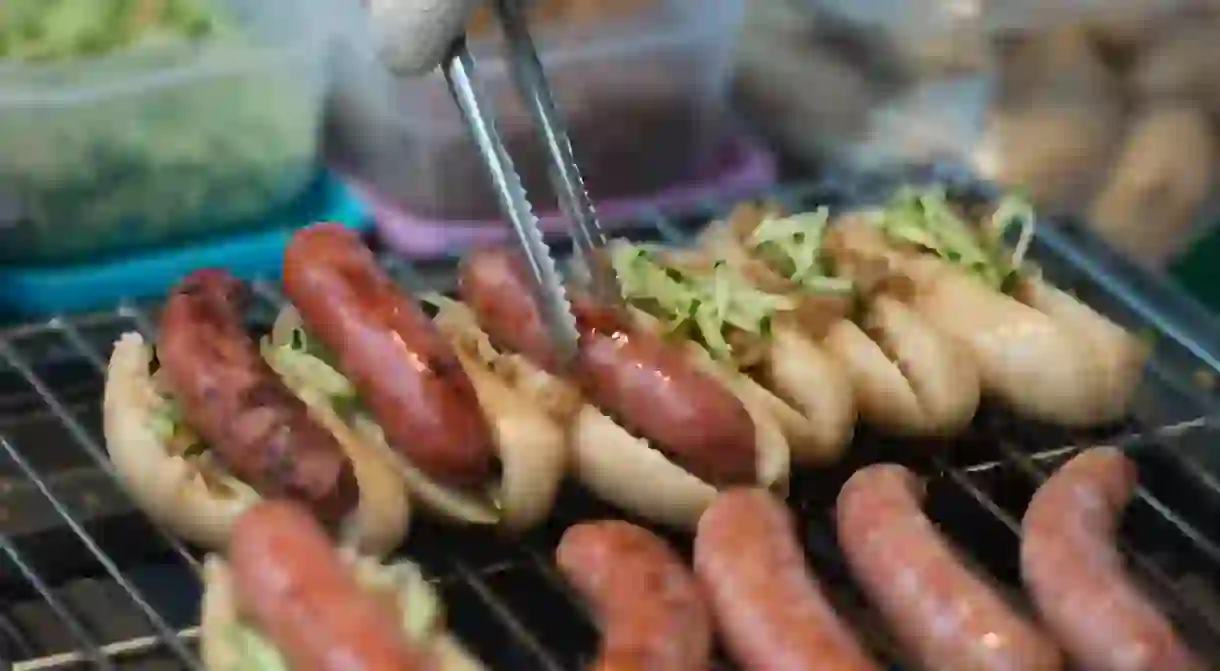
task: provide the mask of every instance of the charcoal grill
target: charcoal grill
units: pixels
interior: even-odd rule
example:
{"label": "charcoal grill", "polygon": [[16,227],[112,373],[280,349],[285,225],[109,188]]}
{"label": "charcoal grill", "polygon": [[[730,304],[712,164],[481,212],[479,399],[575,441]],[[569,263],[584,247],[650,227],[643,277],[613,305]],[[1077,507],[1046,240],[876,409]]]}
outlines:
{"label": "charcoal grill", "polygon": [[[1015,419],[1000,408],[985,406],[967,434],[942,444],[913,443],[859,433],[847,462],[825,471],[794,474],[792,498],[810,560],[839,609],[880,657],[900,667],[893,645],[852,584],[834,544],[829,505],[852,467],[882,458],[906,462],[928,476],[929,513],[1002,588],[1017,596],[1019,517],[1036,485],[1079,447],[1100,443],[1121,444],[1139,463],[1143,489],[1124,520],[1121,541],[1140,580],[1203,653],[1220,665],[1220,412],[1220,324],[1161,281],[1132,268],[1078,228],[1041,226],[1032,256],[1049,277],[1129,328],[1145,332],[1154,342],[1154,354],[1129,421],[1076,433]],[[102,443],[99,406],[110,343],[131,328],[153,336],[157,305],[128,301],[110,312],[62,317],[0,330],[0,653],[0,666],[21,671],[75,668],[167,669],[200,668],[196,653],[199,555],[151,526],[116,484]],[[621,515],[574,489],[564,491],[551,523],[515,540],[489,532],[436,527],[418,518],[404,551],[435,580],[446,601],[453,630],[494,669],[580,669],[596,648],[596,628],[556,574],[550,555],[563,529],[576,520]],[[873,203],[889,192],[893,179],[879,177],[800,184],[762,195],[793,208]],[[732,204],[712,201],[687,217],[667,217],[647,212],[625,223],[628,237],[682,244],[706,221]],[[409,265],[382,255],[387,268],[410,290],[452,287],[453,260]],[[283,299],[273,278],[254,282],[253,329],[266,330]],[[960,182],[955,189],[967,198],[987,195],[985,187]],[[689,538],[675,537],[675,544],[688,551]]]}

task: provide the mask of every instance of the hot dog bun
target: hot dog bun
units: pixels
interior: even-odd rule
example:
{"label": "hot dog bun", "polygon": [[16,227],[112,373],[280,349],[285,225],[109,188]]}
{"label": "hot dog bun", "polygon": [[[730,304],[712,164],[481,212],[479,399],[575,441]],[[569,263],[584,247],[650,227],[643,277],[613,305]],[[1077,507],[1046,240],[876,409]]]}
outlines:
{"label": "hot dog bun", "polygon": [[1022,276],[1011,293],[999,292],[959,268],[933,255],[897,249],[861,215],[845,217],[836,228],[840,242],[857,254],[880,256],[914,281],[916,288],[911,306],[920,315],[971,356],[978,368],[983,392],[999,398],[1021,414],[1034,419],[1069,426],[1090,426],[1120,420],[1128,410],[1149,351],[1143,342],[1074,297],[1033,276]]}
{"label": "hot dog bun", "polygon": [[[735,385],[759,407],[771,415],[780,428],[789,446],[792,463],[804,465],[821,465],[834,462],[843,454],[853,437],[857,414],[849,373],[829,350],[795,327],[793,321],[777,319],[770,323],[770,335],[757,341],[757,360],[750,365],[752,375],[733,375]],[[668,250],[657,257],[656,261],[690,269],[695,276],[704,271],[710,273],[715,260],[725,257],[699,250]],[[642,326],[661,331],[666,329],[659,321],[638,310],[633,313]],[[689,355],[700,358],[705,366],[712,363],[707,351],[694,342],[688,342]],[[736,280],[755,289],[744,273],[734,273]],[[809,384],[809,380],[817,380],[818,384]]]}
{"label": "hot dog bun", "polygon": [[[693,529],[701,514],[714,499],[718,490],[672,462],[646,441],[633,435],[592,405],[584,405],[577,418],[573,440],[573,457],[577,476],[594,494],[627,510],[661,524],[684,529]],[[786,494],[789,465],[788,446],[777,423],[742,390],[745,381],[725,379],[733,376],[724,373],[722,380],[744,405],[754,423],[756,432],[758,485]]]}
{"label": "hot dog bun", "polygon": [[[703,510],[716,495],[716,488],[669,460],[645,440],[633,435],[593,405],[584,402],[574,386],[542,370],[520,355],[502,355],[501,365],[513,369],[512,377],[519,382],[512,388],[566,428],[572,470],[580,481],[598,497],[650,520],[678,528],[693,528]],[[759,484],[782,492],[786,490],[789,466],[787,444],[777,424],[744,390],[746,378],[726,373],[704,356],[702,361],[691,352],[696,365],[717,377],[745,406],[754,422],[757,448],[756,465]],[[479,327],[472,310],[460,302],[445,299],[435,320],[447,334],[480,342],[487,348],[492,348],[489,336]],[[632,315],[642,324],[647,324],[647,317],[637,312]]]}
{"label": "hot dog bun", "polygon": [[[445,630],[443,608],[440,598],[415,565],[405,561],[386,565],[365,557],[357,557],[349,553],[345,557],[362,584],[371,588],[392,585],[398,590],[403,627],[409,639],[428,649],[437,665],[437,671],[483,671],[486,667],[453,636]],[[239,615],[236,603],[232,574],[226,561],[218,555],[209,555],[204,564],[204,592],[200,622],[200,652],[206,671],[217,671],[250,668],[247,653],[242,646],[242,636],[256,635]]]}
{"label": "hot dog bun", "polygon": [[[168,401],[157,391],[150,369],[155,353],[139,333],[126,333],[116,342],[108,366],[103,405],[103,422],[107,448],[120,478],[139,506],[168,530],[201,547],[212,549],[224,548],[236,517],[261,498],[254,490],[222,472],[218,482],[204,480],[198,461],[171,454],[165,430]],[[376,555],[386,554],[400,543],[408,530],[409,510],[406,490],[385,459],[326,413],[311,412],[314,419],[330,429],[353,464],[359,488],[359,501],[356,511],[342,524],[341,533],[364,552]]]}
{"label": "hot dog bun", "polygon": [[[832,377],[832,388],[824,392],[850,396],[862,420],[889,433],[906,436],[948,436],[960,432],[972,420],[979,403],[979,383],[973,360],[956,349],[953,342],[895,296],[879,293],[863,296],[857,321],[828,314],[811,326],[802,319],[803,335],[810,339],[813,347],[842,371],[842,381]],[[746,242],[766,216],[776,213],[754,205],[742,205],[723,222],[714,223],[701,235],[701,247],[713,256],[723,258],[760,281],[755,284],[764,289],[791,284],[761,261]],[[828,245],[825,251],[833,256],[835,250]]]}
{"label": "hot dog bun", "polygon": [[[566,468],[566,438],[563,428],[539,406],[515,387],[516,378],[506,372],[495,351],[477,346],[460,330],[446,329],[444,320],[437,318],[435,322],[455,346],[459,361],[474,387],[479,403],[492,430],[493,442],[501,467],[499,482],[488,482],[492,495],[449,487],[435,481],[389,446],[381,429],[370,416],[362,412],[354,413],[346,422],[334,413],[326,396],[310,386],[310,380],[293,374],[287,367],[280,366],[286,380],[308,404],[346,426],[380,454],[394,462],[405,480],[407,489],[425,509],[442,519],[458,523],[500,525],[509,530],[519,530],[540,522],[550,511]],[[290,341],[289,332],[301,326],[300,317],[294,308],[288,306],[278,315],[272,334],[273,345]]]}

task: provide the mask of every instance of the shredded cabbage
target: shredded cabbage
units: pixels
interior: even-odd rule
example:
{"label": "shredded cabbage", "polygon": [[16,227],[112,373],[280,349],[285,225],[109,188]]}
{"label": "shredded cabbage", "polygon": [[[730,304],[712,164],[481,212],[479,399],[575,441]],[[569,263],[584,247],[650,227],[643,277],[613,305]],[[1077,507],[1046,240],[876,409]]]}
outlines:
{"label": "shredded cabbage", "polygon": [[763,258],[771,268],[789,280],[809,291],[820,293],[845,293],[853,290],[853,284],[849,279],[829,277],[823,263],[822,244],[829,217],[827,208],[821,207],[814,211],[785,217],[766,217],[756,227],[746,244]]}
{"label": "shredded cabbage", "polygon": [[[988,221],[979,228],[964,220],[949,204],[943,187],[936,186],[922,189],[907,187],[898,191],[875,221],[890,237],[928,250],[945,260],[965,268],[996,289],[1006,290],[1019,271],[1034,235],[1035,219],[1033,209],[1027,200],[1014,195],[1006,195]],[[1013,227],[1020,227],[1020,236],[1016,246],[1010,253],[1005,249],[1004,236]]]}
{"label": "shredded cabbage", "polygon": [[181,406],[169,392],[164,380],[164,373],[159,371],[152,376],[153,401],[149,409],[148,420],[150,429],[172,455],[190,458],[199,456],[207,451],[207,445],[184,420]]}
{"label": "shredded cabbage", "polygon": [[161,441],[166,441],[172,438],[180,421],[180,411],[176,403],[167,400],[154,408],[149,416],[150,429]]}
{"label": "shredded cabbage", "polygon": [[331,364],[329,355],[320,344],[313,341],[302,327],[296,326],[287,332],[288,336],[284,339],[265,339],[262,346],[264,355],[275,370],[294,388],[325,396],[340,417],[347,417],[359,407],[357,393],[350,381]]}
{"label": "shredded cabbage", "polygon": [[679,332],[701,343],[719,361],[732,361],[737,352],[731,341],[732,332],[744,333],[759,339],[769,337],[773,318],[778,313],[795,309],[797,305],[788,298],[757,290],[723,261],[715,261],[706,272],[666,262],[657,248],[620,241],[612,244],[611,263],[618,276],[625,299],[631,304],[661,320],[670,332]]}
{"label": "shredded cabbage", "polygon": [[279,651],[269,642],[249,626],[238,624],[230,628],[229,637],[240,661],[235,663],[234,668],[224,671],[290,671],[286,662]]}

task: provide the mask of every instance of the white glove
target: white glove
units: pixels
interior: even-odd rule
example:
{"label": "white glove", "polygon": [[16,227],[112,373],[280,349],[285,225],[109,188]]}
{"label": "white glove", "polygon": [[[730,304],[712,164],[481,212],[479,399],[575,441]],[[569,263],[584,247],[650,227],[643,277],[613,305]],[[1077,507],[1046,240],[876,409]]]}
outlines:
{"label": "white glove", "polygon": [[368,0],[373,35],[383,62],[393,71],[407,74],[422,75],[437,67],[453,40],[462,34],[470,15],[482,0]]}

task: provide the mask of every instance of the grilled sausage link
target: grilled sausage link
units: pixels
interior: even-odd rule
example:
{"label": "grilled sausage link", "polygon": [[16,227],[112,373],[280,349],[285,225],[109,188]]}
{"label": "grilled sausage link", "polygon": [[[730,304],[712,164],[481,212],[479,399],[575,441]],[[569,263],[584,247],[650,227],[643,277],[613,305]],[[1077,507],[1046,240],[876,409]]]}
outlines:
{"label": "grilled sausage link", "polygon": [[383,430],[390,445],[428,475],[447,485],[471,486],[483,483],[490,475],[494,453],[491,431],[473,388],[452,347],[412,298],[400,290],[378,265],[372,253],[353,232],[337,224],[322,223],[297,231],[284,255],[283,286],[310,332],[336,355],[338,368],[349,378]]}
{"label": "grilled sausage link", "polygon": [[838,540],[854,576],[888,623],[902,645],[924,669],[931,671],[1054,671],[1063,668],[1062,656],[1052,641],[1027,620],[1018,614],[955,556],[953,550],[921,510],[923,492],[914,474],[900,465],[878,464],[857,471],[842,488],[836,506]]}
{"label": "grilled sausage link", "polygon": [[1076,663],[1090,671],[1203,670],[1204,665],[1178,636],[1170,623],[1132,583],[1113,539],[1118,518],[1134,493],[1137,479],[1136,467],[1118,448],[1093,448],[1074,457],[1039,488],[1026,511],[1022,525],[1021,567],[1023,579],[1042,617]]}
{"label": "grilled sausage link", "polygon": [[228,556],[238,608],[270,639],[294,671],[435,671],[436,665],[430,655],[412,646],[405,636],[395,600],[365,590],[318,526],[298,508],[286,502],[263,502],[246,511],[235,523]]}
{"label": "grilled sausage link", "polygon": [[706,603],[692,574],[672,549],[649,531],[623,521],[609,520],[575,525],[565,532],[556,551],[557,565],[564,576],[595,611],[602,630],[602,640],[598,658],[589,668],[595,671],[705,671],[709,664],[712,636],[711,620]]}
{"label": "grilled sausage link", "polygon": [[838,617],[810,573],[797,540],[794,519],[782,501],[762,489],[733,489],[720,494],[699,520],[694,549],[694,569],[708,596],[720,631],[732,656],[745,671],[808,671],[812,669],[833,669],[837,671],[880,671],[881,667],[871,660],[845,624]]}
{"label": "grilled sausage link", "polygon": [[[713,485],[754,481],[756,466],[756,435],[753,421],[740,401],[716,380],[691,365],[682,349],[664,341],[658,334],[635,328],[625,314],[614,308],[595,304],[587,295],[572,295],[572,305],[581,337],[575,371],[579,383],[594,405],[610,414],[626,428],[647,440],[678,464]],[[459,291],[483,328],[497,344],[522,355],[554,374],[560,372],[545,324],[535,304],[523,259],[512,250],[496,249],[476,252],[465,257],[459,273]]]}
{"label": "grilled sausage link", "polygon": [[242,324],[241,305],[245,285],[221,269],[205,269],[189,274],[171,292],[160,315],[157,357],[187,423],[204,439],[230,473],[267,498],[288,498],[301,502],[326,523],[336,522],[356,507],[359,491],[352,464],[333,435],[310,416],[306,405],[289,390],[261,356]]}

